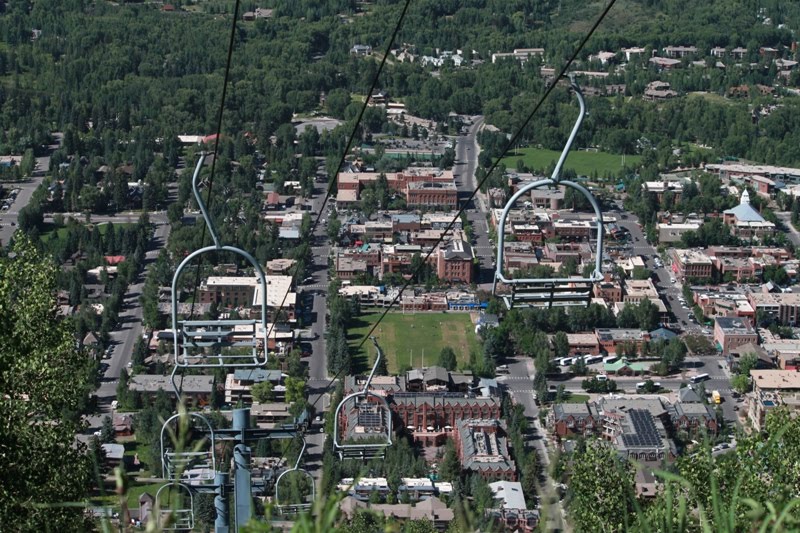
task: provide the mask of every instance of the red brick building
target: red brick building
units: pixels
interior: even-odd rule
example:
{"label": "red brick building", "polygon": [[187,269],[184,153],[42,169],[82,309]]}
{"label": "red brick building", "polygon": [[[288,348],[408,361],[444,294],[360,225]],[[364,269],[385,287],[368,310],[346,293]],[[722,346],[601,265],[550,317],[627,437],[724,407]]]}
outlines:
{"label": "red brick building", "polygon": [[443,445],[448,437],[452,436],[458,422],[472,418],[489,419],[499,419],[501,415],[501,406],[497,399],[490,397],[467,397],[445,393],[421,393],[419,394],[408,394],[394,395],[390,404],[397,426],[406,428],[417,442],[426,447]]}
{"label": "red brick building", "polygon": [[451,209],[455,209],[458,203],[457,196],[457,188],[453,182],[426,181],[416,182],[408,183],[405,191],[406,197],[406,203],[408,207],[441,207]]}
{"label": "red brick building", "polygon": [[437,251],[436,256],[436,271],[439,279],[454,282],[458,282],[470,284],[473,280],[474,268],[474,253],[471,246],[467,241],[455,240],[441,246]]}
{"label": "red brick building", "polygon": [[489,482],[498,480],[517,481],[517,474],[515,462],[510,459],[508,448],[505,422],[497,419],[470,419],[458,422],[454,435],[456,447],[463,469],[478,474]]}

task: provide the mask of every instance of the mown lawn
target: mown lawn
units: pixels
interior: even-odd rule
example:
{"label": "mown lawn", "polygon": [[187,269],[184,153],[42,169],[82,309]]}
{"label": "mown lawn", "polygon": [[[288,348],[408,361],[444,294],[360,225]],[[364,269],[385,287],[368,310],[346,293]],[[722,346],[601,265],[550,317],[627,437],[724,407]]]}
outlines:
{"label": "mown lawn", "polygon": [[[66,238],[69,229],[65,226],[57,226],[51,223],[44,223],[43,230],[40,234],[41,241],[46,241],[54,234],[60,241]],[[105,235],[108,229],[109,223],[95,223],[101,235]],[[114,223],[115,230],[119,230],[126,227],[136,225],[131,223]]]}
{"label": "mown lawn", "polygon": [[[442,348],[449,346],[454,349],[460,369],[469,362],[471,352],[479,350],[480,346],[469,313],[444,313],[440,312],[404,313],[388,313],[373,334],[387,357],[388,369],[392,374],[403,368],[424,366],[432,366],[436,364]],[[360,350],[358,346],[382,314],[368,313],[355,318],[348,326],[348,340],[358,368],[363,371],[367,370],[374,360],[376,353],[372,343],[368,338]]]}
{"label": "mown lawn", "polygon": [[[621,155],[602,152],[570,151],[564,165],[565,169],[573,169],[579,175],[591,176],[594,172],[600,177],[610,174],[615,174],[623,167]],[[560,152],[546,149],[534,148],[520,148],[501,160],[508,169],[515,169],[520,158],[528,168],[544,172],[551,164],[555,164],[560,156]],[[625,155],[624,160],[626,166],[636,166],[640,161],[642,156],[632,155]]]}

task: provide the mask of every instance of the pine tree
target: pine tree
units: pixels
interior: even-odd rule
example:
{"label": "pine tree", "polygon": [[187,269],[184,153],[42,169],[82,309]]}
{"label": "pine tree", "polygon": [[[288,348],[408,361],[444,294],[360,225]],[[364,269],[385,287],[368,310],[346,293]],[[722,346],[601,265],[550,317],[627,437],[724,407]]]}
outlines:
{"label": "pine tree", "polygon": [[440,352],[438,365],[445,368],[451,372],[457,368],[457,362],[456,355],[453,349],[449,346],[445,346]]}

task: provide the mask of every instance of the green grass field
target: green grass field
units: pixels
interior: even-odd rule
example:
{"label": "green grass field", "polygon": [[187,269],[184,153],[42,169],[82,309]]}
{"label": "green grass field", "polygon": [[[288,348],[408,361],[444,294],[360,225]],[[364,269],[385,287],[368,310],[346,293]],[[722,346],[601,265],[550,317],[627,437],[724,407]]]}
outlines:
{"label": "green grass field", "polygon": [[[401,368],[422,366],[423,358],[426,366],[435,366],[442,348],[449,345],[455,351],[460,369],[468,362],[472,351],[481,349],[469,313],[456,313],[424,312],[412,314],[389,313],[381,323],[374,334],[388,359],[388,370],[394,374]],[[367,340],[361,350],[357,346],[380,317],[380,313],[366,313],[348,323],[348,340],[358,369],[365,371],[374,360],[375,350],[371,341]]]}
{"label": "green grass field", "polygon": [[[565,164],[565,169],[573,169],[579,175],[591,176],[595,171],[598,176],[610,174],[616,174],[622,167],[622,156],[603,152],[572,151],[568,154]],[[556,162],[560,156],[560,152],[546,149],[532,148],[521,148],[500,161],[509,169],[515,169],[518,160],[522,159],[526,167],[536,170],[543,171]],[[641,160],[641,156],[625,155],[625,164],[629,166],[637,165]]]}
{"label": "green grass field", "polygon": [[[45,223],[44,228],[40,235],[40,239],[43,241],[49,240],[54,233],[59,240],[62,240],[66,238],[68,231],[67,226],[57,226],[51,223]],[[108,228],[108,223],[104,223],[96,223],[101,235],[105,235]],[[125,227],[136,225],[131,223],[114,223],[115,231]]]}

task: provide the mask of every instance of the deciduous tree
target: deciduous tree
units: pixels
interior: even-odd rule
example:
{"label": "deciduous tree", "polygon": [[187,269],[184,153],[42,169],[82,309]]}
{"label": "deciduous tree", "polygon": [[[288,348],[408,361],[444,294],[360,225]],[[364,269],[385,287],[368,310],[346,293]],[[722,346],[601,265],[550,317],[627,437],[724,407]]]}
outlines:
{"label": "deciduous tree", "polygon": [[53,530],[76,531],[89,529],[82,508],[59,504],[84,501],[89,483],[90,462],[83,446],[74,446],[75,433],[82,429],[78,414],[88,397],[89,359],[77,350],[69,326],[56,316],[55,293],[56,267],[52,261],[42,256],[25,237],[18,235],[9,257],[0,259],[0,346],[0,454],[4,481],[0,484],[0,522],[4,529],[19,531],[38,531]]}

